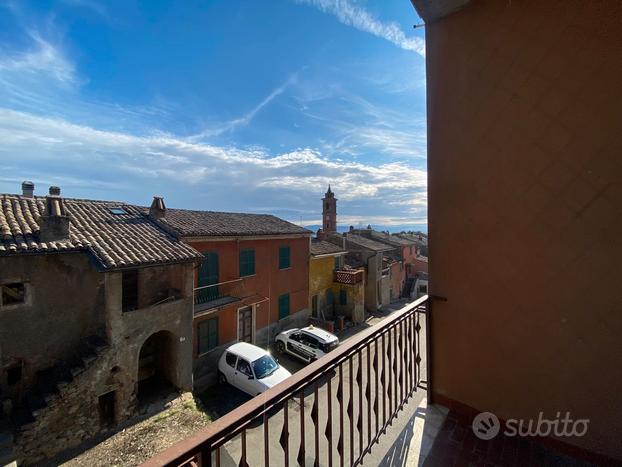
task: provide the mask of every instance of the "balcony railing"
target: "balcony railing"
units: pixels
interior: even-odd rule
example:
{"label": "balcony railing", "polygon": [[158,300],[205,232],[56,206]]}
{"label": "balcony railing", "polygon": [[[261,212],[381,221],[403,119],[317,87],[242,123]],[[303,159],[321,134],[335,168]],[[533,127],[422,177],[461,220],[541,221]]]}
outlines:
{"label": "balcony railing", "polygon": [[[335,350],[296,373],[283,382],[256,397],[214,422],[204,430],[164,451],[147,462],[145,466],[219,466],[223,463],[242,466],[299,465],[360,465],[416,391],[424,389],[429,391],[429,385],[422,377],[422,361],[430,362],[430,350],[422,342],[421,330],[429,335],[430,317],[428,296],[424,296],[378,324],[349,339]],[[428,380],[430,375],[428,367],[425,373]]]}
{"label": "balcony railing", "polygon": [[220,307],[240,300],[244,295],[244,289],[243,278],[233,280],[205,286],[198,287],[194,289],[194,312],[197,313],[206,310]]}
{"label": "balcony railing", "polygon": [[354,284],[362,282],[364,270],[335,270],[334,273],[334,282],[344,284]]}

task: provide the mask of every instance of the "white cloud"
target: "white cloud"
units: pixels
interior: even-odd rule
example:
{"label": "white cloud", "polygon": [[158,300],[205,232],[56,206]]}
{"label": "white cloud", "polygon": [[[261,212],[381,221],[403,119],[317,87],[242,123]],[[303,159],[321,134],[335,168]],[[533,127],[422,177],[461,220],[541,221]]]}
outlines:
{"label": "white cloud", "polygon": [[[321,209],[318,199],[330,182],[341,200],[340,211],[345,217],[359,211],[371,216],[395,219],[401,224],[420,222],[425,217],[426,173],[402,163],[370,164],[329,159],[316,150],[305,148],[274,155],[260,149],[252,150],[190,142],[170,135],[135,135],[119,132],[103,131],[57,119],[0,108],[0,159],[20,162],[5,170],[4,180],[34,179],[62,183],[67,196],[92,196],[92,190],[97,189],[107,198],[128,197],[127,201],[147,203],[151,195],[157,193],[168,194],[173,198],[171,206],[205,209],[250,211],[246,205],[279,205],[277,212],[296,212],[308,218],[310,213]],[[0,180],[2,190],[15,191],[16,187]],[[111,184],[120,188],[120,193],[103,190]],[[93,180],[93,186],[85,188],[84,180]]]}
{"label": "white cloud", "polygon": [[324,12],[334,15],[342,23],[384,39],[394,44],[403,49],[415,52],[422,56],[425,56],[425,40],[417,36],[407,37],[398,24],[394,22],[384,22],[379,20],[366,10],[349,0],[297,0],[301,3],[305,3],[313,6]]}
{"label": "white cloud", "polygon": [[57,81],[57,82],[65,85],[73,83],[76,79],[75,74],[75,67],[65,56],[59,48],[41,37],[38,32],[30,31],[28,34],[32,42],[32,47],[25,51],[11,54],[3,50],[0,56],[0,72],[2,75],[10,73],[15,73],[22,76],[27,75],[42,74]]}

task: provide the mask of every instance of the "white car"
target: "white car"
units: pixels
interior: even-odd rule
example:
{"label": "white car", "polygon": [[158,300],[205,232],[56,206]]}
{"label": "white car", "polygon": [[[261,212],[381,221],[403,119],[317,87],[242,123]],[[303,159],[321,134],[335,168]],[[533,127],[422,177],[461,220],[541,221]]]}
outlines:
{"label": "white car", "polygon": [[331,333],[320,328],[309,326],[304,328],[287,330],[277,335],[276,340],[276,348],[279,353],[288,353],[306,362],[313,362],[338,346],[339,342],[338,337]]}
{"label": "white car", "polygon": [[228,383],[250,395],[255,396],[260,394],[291,376],[290,372],[279,365],[277,361],[264,349],[245,342],[238,342],[225,350],[219,360],[218,367],[219,383]]}

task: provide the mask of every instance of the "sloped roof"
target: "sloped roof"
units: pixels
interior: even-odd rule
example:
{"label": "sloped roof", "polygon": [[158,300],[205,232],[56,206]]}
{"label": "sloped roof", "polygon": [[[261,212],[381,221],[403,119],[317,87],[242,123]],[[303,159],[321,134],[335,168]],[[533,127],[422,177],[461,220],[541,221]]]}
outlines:
{"label": "sloped roof", "polygon": [[[17,195],[0,194],[0,255],[80,251],[84,251],[92,255],[103,269],[115,269],[165,263],[176,263],[197,260],[202,258],[201,254],[188,245],[181,242],[165,231],[145,215],[141,207],[118,202],[62,198],[66,213],[70,218],[70,231],[68,240],[45,242],[39,240],[39,219],[45,209],[45,197],[37,197],[29,198]],[[114,214],[111,208],[122,208],[124,213]]]}
{"label": "sloped roof", "polygon": [[393,249],[393,247],[383,243],[355,234],[347,234],[347,240],[353,243],[358,246],[374,251],[387,251]]}
{"label": "sloped roof", "polygon": [[312,256],[327,255],[331,255],[345,254],[346,250],[328,241],[322,240],[313,239],[310,248],[310,252]]}
{"label": "sloped roof", "polygon": [[165,216],[159,220],[162,225],[181,236],[209,237],[214,236],[256,236],[263,235],[309,234],[313,232],[272,215],[262,214],[235,213],[206,211],[198,211],[167,208]]}
{"label": "sloped roof", "polygon": [[416,243],[412,240],[405,238],[403,238],[383,232],[372,230],[371,235],[372,239],[382,242],[386,243],[393,246],[406,246],[415,245]]}

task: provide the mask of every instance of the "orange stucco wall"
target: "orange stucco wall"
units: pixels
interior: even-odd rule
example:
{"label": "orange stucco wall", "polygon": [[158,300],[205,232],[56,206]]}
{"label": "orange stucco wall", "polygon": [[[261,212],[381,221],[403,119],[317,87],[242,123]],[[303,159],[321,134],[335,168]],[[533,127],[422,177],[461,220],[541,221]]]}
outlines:
{"label": "orange stucco wall", "polygon": [[622,460],[622,340],[622,288],[620,284],[622,257],[622,35],[622,4],[618,1],[519,1],[475,0],[460,11],[426,27],[428,111],[430,269],[432,294],[448,298],[446,302],[434,301],[432,347],[433,352],[432,383],[435,393],[479,410],[488,410],[503,418],[537,418],[539,412],[553,419],[558,412],[570,411],[573,419],[591,419],[586,436],[562,439],[565,443]]}
{"label": "orange stucco wall", "polygon": [[[244,296],[258,295],[269,299],[260,303],[256,315],[256,331],[278,320],[278,296],[286,293],[290,293],[290,315],[308,308],[309,288],[309,238],[258,239],[218,241],[188,241],[192,246],[201,252],[218,252],[219,260],[219,282],[225,282],[239,278],[239,250],[244,249],[255,249],[255,275],[244,277],[242,288]],[[236,309],[242,305],[238,303],[223,308],[218,312],[219,322],[219,341],[222,343],[237,339]],[[279,250],[281,246],[290,246],[290,268],[279,271]],[[198,275],[195,273],[195,282]],[[215,316],[211,315],[202,319]]]}

